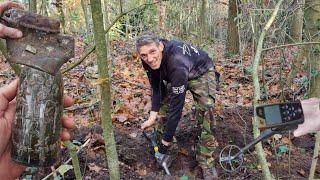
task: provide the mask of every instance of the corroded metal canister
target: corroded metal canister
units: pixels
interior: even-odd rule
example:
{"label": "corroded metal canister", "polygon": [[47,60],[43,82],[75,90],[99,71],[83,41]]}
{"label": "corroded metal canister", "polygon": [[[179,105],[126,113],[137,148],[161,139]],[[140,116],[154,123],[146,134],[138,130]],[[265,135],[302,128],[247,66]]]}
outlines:
{"label": "corroded metal canister", "polygon": [[59,70],[64,63],[74,56],[74,38],[59,34],[60,22],[56,19],[47,17],[17,9],[9,9],[2,14],[1,21],[8,26],[20,29],[23,33],[23,37],[19,39],[13,39],[7,38],[8,60],[10,63],[19,64],[21,69],[19,74],[20,84],[17,94],[16,101],[17,99],[16,116],[13,123],[12,140],[12,159],[17,162],[26,166],[41,167],[45,167],[53,165],[58,160],[60,149],[60,138],[61,124],[60,120],[63,112],[63,86],[61,74]]}

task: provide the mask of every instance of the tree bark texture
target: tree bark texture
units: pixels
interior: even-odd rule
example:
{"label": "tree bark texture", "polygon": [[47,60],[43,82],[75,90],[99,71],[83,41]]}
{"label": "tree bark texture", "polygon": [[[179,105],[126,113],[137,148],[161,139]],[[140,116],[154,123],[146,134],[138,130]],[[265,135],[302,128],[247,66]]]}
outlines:
{"label": "tree bark texture", "polygon": [[228,19],[228,37],[227,52],[230,54],[238,54],[239,52],[239,36],[237,24],[236,18],[237,16],[237,4],[236,0],[229,0]]}
{"label": "tree bark texture", "polygon": [[103,130],[103,134],[106,146],[107,162],[110,178],[112,180],[119,180],[120,176],[119,165],[114,136],[112,124],[111,113],[111,100],[110,83],[108,67],[107,55],[106,51],[107,47],[105,37],[105,33],[103,25],[103,16],[101,6],[101,0],[90,0],[91,6],[93,25],[94,37],[96,45],[96,50],[98,69],[99,77],[100,81],[101,103],[101,110],[100,114]]}
{"label": "tree bark texture", "polygon": [[65,19],[65,15],[63,9],[63,1],[61,0],[57,0],[56,3],[57,3],[56,6],[59,14],[59,18],[61,23],[61,27],[62,27],[64,33],[66,33]]}
{"label": "tree bark texture", "polygon": [[292,39],[296,42],[301,42],[302,40],[303,23],[304,21],[304,8],[305,0],[295,0],[294,3],[295,3],[295,7],[297,7],[296,11],[294,12],[294,16],[293,16],[291,32]]}
{"label": "tree bark texture", "polygon": [[163,32],[164,34],[166,29],[165,27],[165,23],[166,11],[166,7],[165,2],[164,2],[161,0],[161,2],[159,4],[159,29],[162,35]]}
{"label": "tree bark texture", "polygon": [[[320,35],[319,31],[320,23],[319,25],[320,19],[320,5],[319,0],[306,0],[305,17],[306,22],[305,25],[305,33],[310,41],[320,41]],[[312,97],[320,97],[320,75],[318,75],[320,72],[320,45],[314,45],[308,48],[310,56],[310,66],[309,64],[311,74],[314,74],[311,76],[310,82],[311,80],[310,95]]]}
{"label": "tree bark texture", "polygon": [[89,17],[88,19],[89,15],[89,14],[87,6],[87,0],[81,0],[81,5],[84,15],[86,27],[86,36],[89,36],[87,35],[91,32],[90,30]]}
{"label": "tree bark texture", "polygon": [[28,1],[29,5],[29,11],[32,12],[36,13],[37,11],[37,1],[35,0],[30,0]]}
{"label": "tree bark texture", "polygon": [[[260,132],[258,128],[258,123],[259,121],[255,111],[255,107],[257,106],[260,99],[261,94],[260,93],[260,88],[258,72],[258,68],[260,63],[263,45],[266,33],[267,33],[270,27],[274,21],[282,3],[285,0],[279,0],[270,18],[263,29],[260,35],[256,50],[255,55],[253,62],[253,70],[252,75],[253,79],[254,91],[254,101],[253,99],[254,111],[255,115],[253,121],[253,126],[254,138],[257,138],[260,134]],[[272,178],[265,156],[261,143],[258,143],[255,147],[255,148],[257,152],[259,163],[261,165],[264,179],[271,180]]]}
{"label": "tree bark texture", "polygon": [[199,29],[200,31],[200,39],[202,43],[205,38],[206,38],[207,34],[207,14],[208,4],[208,0],[202,0],[201,8],[200,13],[200,22],[201,28]]}

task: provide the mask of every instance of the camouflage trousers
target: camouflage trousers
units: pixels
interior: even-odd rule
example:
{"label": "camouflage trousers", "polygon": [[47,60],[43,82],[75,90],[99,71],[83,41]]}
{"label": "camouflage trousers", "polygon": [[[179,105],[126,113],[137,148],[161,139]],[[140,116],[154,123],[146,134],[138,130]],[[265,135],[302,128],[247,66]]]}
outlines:
{"label": "camouflage trousers", "polygon": [[[212,133],[211,129],[211,125],[214,119],[213,111],[215,100],[216,84],[215,73],[212,67],[207,73],[196,79],[190,80],[188,83],[188,90],[192,93],[194,100],[194,105],[196,109],[196,117],[198,124],[201,128],[201,133],[202,134],[198,135],[199,139],[197,146],[197,153],[196,158],[200,166],[203,167],[212,168],[214,165],[214,161],[213,154],[218,144],[215,138]],[[156,127],[156,131],[160,134],[162,134],[164,129],[164,125],[162,121],[157,121]],[[166,103],[163,103],[160,109],[160,114],[166,113],[167,108]],[[174,142],[172,149],[177,149],[176,145]]]}

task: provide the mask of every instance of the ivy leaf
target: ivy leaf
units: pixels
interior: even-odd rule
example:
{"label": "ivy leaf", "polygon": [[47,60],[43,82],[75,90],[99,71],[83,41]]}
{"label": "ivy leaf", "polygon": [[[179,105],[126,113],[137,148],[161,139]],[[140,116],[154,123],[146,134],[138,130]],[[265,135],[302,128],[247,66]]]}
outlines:
{"label": "ivy leaf", "polygon": [[184,175],[185,176],[182,176],[178,179],[181,180],[188,180],[188,176]]}
{"label": "ivy leaf", "polygon": [[57,170],[63,177],[65,173],[70,170],[74,168],[72,167],[74,166],[70,165],[64,164],[66,165],[61,165]]}
{"label": "ivy leaf", "polygon": [[290,149],[287,147],[288,146],[284,144],[279,146],[278,153],[276,153],[280,156],[288,151]]}

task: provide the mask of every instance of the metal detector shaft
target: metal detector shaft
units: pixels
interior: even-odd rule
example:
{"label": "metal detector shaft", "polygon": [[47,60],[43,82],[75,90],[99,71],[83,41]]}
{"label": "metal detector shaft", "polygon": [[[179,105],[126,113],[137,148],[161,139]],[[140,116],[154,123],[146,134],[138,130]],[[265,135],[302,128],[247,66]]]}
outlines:
{"label": "metal detector shaft", "polygon": [[239,156],[245,152],[258,143],[263,140],[279,132],[280,131],[274,131],[271,129],[267,129],[265,130],[255,139],[250,143],[248,144],[244,147],[234,156],[233,157],[235,158]]}

